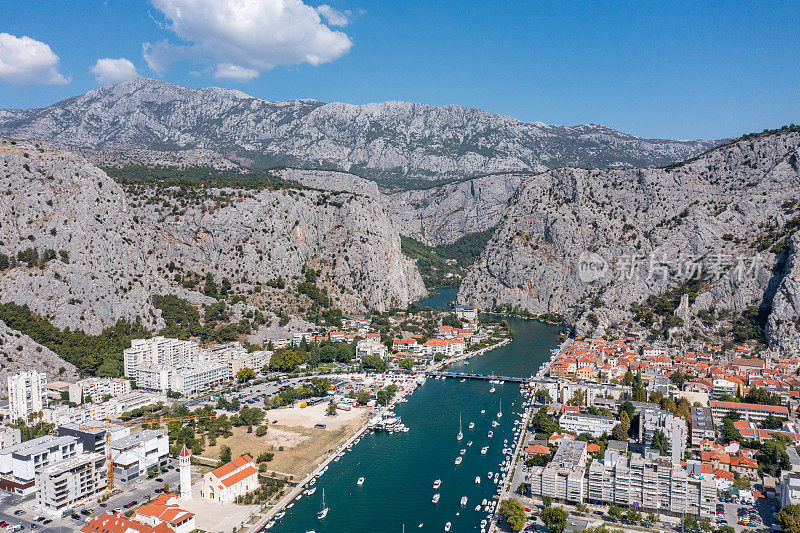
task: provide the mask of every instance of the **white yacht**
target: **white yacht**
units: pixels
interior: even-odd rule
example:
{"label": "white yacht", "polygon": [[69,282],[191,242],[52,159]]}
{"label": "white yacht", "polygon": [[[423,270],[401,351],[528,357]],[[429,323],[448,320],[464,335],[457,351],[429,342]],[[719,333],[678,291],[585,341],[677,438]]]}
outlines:
{"label": "white yacht", "polygon": [[497,418],[502,418],[502,399],[500,399],[500,404],[499,411],[497,415]]}
{"label": "white yacht", "polygon": [[486,455],[489,447],[487,446],[486,446],[481,449],[481,453],[482,455]]}
{"label": "white yacht", "polygon": [[357,485],[360,486],[364,484],[365,478],[363,477],[359,477],[357,481]]}
{"label": "white yacht", "polygon": [[474,430],[475,424],[474,422],[470,422],[468,426],[468,429],[472,430],[473,428]]}
{"label": "white yacht", "polygon": [[496,390],[494,386],[492,386],[490,390],[490,394],[491,392],[492,394],[495,393]]}
{"label": "white yacht", "polygon": [[463,496],[460,501],[460,505],[463,507],[464,506],[466,506],[468,500],[467,496]]}
{"label": "white yacht", "polygon": [[459,452],[459,453],[462,457],[466,452],[466,449],[461,449]]}
{"label": "white yacht", "polygon": [[440,494],[439,493],[435,493],[432,499],[432,503],[438,503],[438,502],[440,498]]}
{"label": "white yacht", "polygon": [[323,487],[322,496],[322,506],[321,510],[317,514],[317,518],[320,519],[324,519],[327,515],[329,511],[329,509],[326,504],[325,501],[325,496],[324,489]]}
{"label": "white yacht", "polygon": [[311,496],[312,495],[316,492],[317,488],[315,486],[307,491],[307,495]]}
{"label": "white yacht", "polygon": [[436,479],[433,484],[433,489],[438,489],[441,485],[442,481],[440,479]]}
{"label": "white yacht", "polygon": [[492,438],[493,436],[493,431],[489,431],[488,434],[488,438]]}
{"label": "white yacht", "polygon": [[461,464],[463,459],[462,458],[461,456],[457,456],[454,463],[455,465],[459,465]]}
{"label": "white yacht", "polygon": [[447,522],[444,527],[444,531],[449,532],[451,528],[451,522]]}
{"label": "white yacht", "polygon": [[463,439],[462,425],[461,414],[459,416],[459,432],[457,436],[457,440],[459,441]]}
{"label": "white yacht", "polygon": [[481,409],[481,414],[486,414],[484,413],[486,412],[484,408],[482,411]]}
{"label": "white yacht", "polygon": [[475,479],[475,484],[479,484],[481,483],[481,479],[480,476],[476,476]]}

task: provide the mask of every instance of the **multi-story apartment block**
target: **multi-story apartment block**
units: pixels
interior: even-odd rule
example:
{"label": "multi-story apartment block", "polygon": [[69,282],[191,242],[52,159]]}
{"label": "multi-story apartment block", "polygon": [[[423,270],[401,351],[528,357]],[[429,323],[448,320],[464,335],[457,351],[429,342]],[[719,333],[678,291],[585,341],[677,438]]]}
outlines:
{"label": "multi-story apartment block", "polygon": [[684,455],[688,434],[686,424],[683,418],[677,417],[666,411],[660,410],[646,410],[640,415],[639,430],[639,441],[647,446],[651,446],[653,441],[653,437],[656,431],[660,431],[666,438],[668,443],[668,453],[671,455],[674,462],[682,460]]}
{"label": "multi-story apartment block", "polygon": [[131,384],[130,380],[121,378],[88,378],[79,381],[69,386],[69,400],[74,403],[79,404],[89,398],[96,403],[100,403],[104,398],[115,397],[125,394],[131,391]]}
{"label": "multi-story apartment block", "polygon": [[686,467],[666,457],[646,458],[636,452],[630,456],[614,453],[609,454],[607,449],[606,458],[592,462],[588,469],[587,500],[591,502],[619,505],[625,507],[637,507],[642,510],[680,515],[684,513],[709,517],[714,515],[716,498],[716,487],[714,481],[709,477],[689,475]]}
{"label": "multi-story apartment block", "polygon": [[699,446],[701,441],[706,440],[715,441],[715,431],[711,409],[707,407],[697,406],[693,406],[691,410],[692,419],[691,430],[691,442],[693,446]]}
{"label": "multi-story apartment block", "polygon": [[617,422],[615,418],[611,417],[576,413],[564,413],[559,420],[559,425],[564,430],[579,435],[582,433],[588,433],[596,438],[602,436],[604,433],[610,435]]}
{"label": "multi-story apartment block", "polygon": [[586,497],[584,480],[587,460],[587,443],[583,441],[566,440],[561,442],[551,462],[546,467],[532,467],[529,477],[529,481],[532,494],[540,496],[547,494],[558,501],[582,503]]}
{"label": "multi-story apartment block", "polygon": [[112,460],[115,478],[124,481],[135,479],[145,474],[150,469],[167,465],[169,456],[169,442],[166,434],[156,430],[143,430],[143,431],[112,441]]}
{"label": "multi-story apartment block", "polygon": [[83,452],[81,443],[74,437],[67,436],[57,437],[48,435],[34,439],[0,450],[0,490],[26,496],[36,492],[36,474],[48,465],[79,455]]}
{"label": "multi-story apartment block", "polygon": [[0,449],[10,447],[20,443],[21,441],[21,430],[18,428],[14,428],[7,426],[0,426]]}
{"label": "multi-story apartment block", "polygon": [[[84,453],[105,452],[106,433],[110,431],[112,441],[117,440],[130,435],[130,427],[117,425],[113,425],[108,429],[101,427],[106,425],[106,421],[88,420],[84,423],[80,424],[72,423],[59,426],[57,430],[59,436],[69,436],[77,438],[81,442],[82,448]],[[89,428],[98,428],[96,429],[87,429]]]}
{"label": "multi-story apartment block", "polygon": [[361,340],[357,343],[356,350],[356,358],[359,362],[363,357],[368,355],[381,357],[380,358],[385,360],[388,356],[388,349],[385,345],[381,343],[379,338],[370,338]]}
{"label": "multi-story apartment block", "polygon": [[722,419],[729,413],[734,411],[740,414],[743,419],[755,422],[761,422],[770,415],[779,418],[789,419],[789,412],[786,406],[763,405],[737,402],[730,402],[711,400],[709,403],[713,417],[717,423],[721,423]]}
{"label": "multi-story apartment block", "polygon": [[180,366],[190,364],[198,361],[199,345],[195,342],[158,336],[150,339],[136,339],[132,340],[131,348],[124,350],[124,376],[137,378],[136,369],[147,367],[155,368]]}
{"label": "multi-story apartment block", "polygon": [[107,488],[107,467],[105,454],[99,453],[85,453],[56,462],[41,469],[36,476],[37,494],[37,506],[45,512],[52,515],[58,516],[96,497]]}
{"label": "multi-story apartment block", "polygon": [[227,366],[231,377],[234,377],[238,372],[244,368],[249,368],[258,372],[268,363],[273,352],[268,350],[247,351],[238,341],[228,343],[222,344],[200,350],[200,359],[201,363],[220,363]]}
{"label": "multi-story apartment block", "polygon": [[8,377],[7,384],[9,399],[9,419],[14,422],[21,419],[27,423],[30,415],[43,410],[47,405],[47,377],[45,373],[40,373],[34,370],[30,370]]}

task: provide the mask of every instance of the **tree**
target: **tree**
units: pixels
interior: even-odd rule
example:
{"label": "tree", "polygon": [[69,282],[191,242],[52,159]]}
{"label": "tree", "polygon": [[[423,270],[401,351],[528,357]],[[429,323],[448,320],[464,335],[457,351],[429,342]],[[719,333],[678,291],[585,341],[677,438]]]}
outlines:
{"label": "tree", "polygon": [[516,489],[516,493],[523,497],[527,496],[529,492],[528,485],[525,483],[520,483]]}
{"label": "tree", "polygon": [[414,363],[414,359],[410,357],[408,357],[400,360],[398,364],[401,369],[409,371],[413,369]]}
{"label": "tree", "polygon": [[727,525],[721,525],[717,530],[718,533],[735,533],[735,529],[731,526]]}
{"label": "tree", "polygon": [[543,503],[544,508],[549,508],[552,504],[552,497],[548,495],[543,495],[542,499]]}
{"label": "tree", "polygon": [[741,442],[742,436],[738,429],[734,425],[734,421],[731,419],[726,417],[723,421],[723,425],[722,436],[723,441],[728,442],[734,441]]}
{"label": "tree", "polygon": [[670,379],[675,386],[680,390],[682,390],[685,383],[686,377],[682,372],[676,370],[670,377]]}
{"label": "tree", "polygon": [[355,398],[359,405],[367,405],[371,398],[369,393],[363,390],[356,393],[356,398]]}
{"label": "tree", "polygon": [[525,512],[523,507],[517,499],[507,498],[501,502],[499,510],[500,515],[502,516],[509,530],[514,531],[520,531],[524,528],[525,522]]}
{"label": "tree", "polygon": [[246,367],[239,370],[236,375],[239,382],[246,382],[257,377],[253,369]]}
{"label": "tree", "polygon": [[535,396],[537,402],[542,403],[552,403],[552,398],[548,390],[541,389],[536,391]]}
{"label": "tree", "polygon": [[377,355],[367,354],[362,357],[361,363],[363,368],[368,369],[373,369],[382,372],[386,371],[387,367],[387,362]]}
{"label": "tree", "polygon": [[759,470],[762,475],[766,473],[771,476],[776,476],[782,470],[788,469],[790,465],[788,456],[786,452],[786,448],[785,443],[778,440],[773,437],[762,444],[761,448],[756,455],[756,459],[758,462]]}
{"label": "tree", "polygon": [[571,398],[567,403],[567,405],[574,406],[582,407],[585,403],[586,399],[586,391],[583,389],[576,389],[573,393]]}
{"label": "tree", "polygon": [[701,530],[708,533],[709,532],[713,531],[714,528],[712,524],[707,520],[702,520],[699,522],[699,526]]}
{"label": "tree", "polygon": [[566,527],[568,518],[568,512],[560,507],[549,507],[544,509],[540,515],[544,525],[554,533],[562,533]]}
{"label": "tree", "polygon": [[329,403],[326,412],[326,414],[330,416],[336,416],[337,414],[337,409],[336,404],[332,403]]}
{"label": "tree", "polygon": [[630,428],[630,419],[628,416],[627,412],[623,411],[620,415],[620,422],[613,428],[612,433],[612,437],[616,440],[627,441],[628,437],[628,432]]}
{"label": "tree", "polygon": [[782,531],[793,533],[800,533],[800,504],[790,504],[781,509],[777,516],[776,521],[781,527]]}
{"label": "tree", "polygon": [[659,515],[652,512],[647,513],[646,521],[647,521],[649,525],[657,524],[660,520]]}
{"label": "tree", "polygon": [[642,518],[642,514],[637,509],[633,508],[629,508],[626,512],[626,518],[630,521],[636,523],[640,522]]}
{"label": "tree", "polygon": [[231,461],[231,448],[226,445],[222,445],[220,449],[219,458],[220,464],[225,464]]}
{"label": "tree", "polygon": [[629,370],[624,374],[623,381],[624,385],[629,386],[633,383],[634,377],[633,373]]}
{"label": "tree", "polygon": [[655,430],[653,435],[652,444],[652,448],[659,450],[661,456],[668,456],[668,441],[664,433],[660,430]]}
{"label": "tree", "polygon": [[621,520],[623,512],[621,508],[613,504],[609,507],[608,513],[610,517],[616,521],[617,521]]}
{"label": "tree", "polygon": [[698,526],[698,522],[696,517],[692,515],[686,515],[683,519],[682,524],[685,530],[694,531]]}
{"label": "tree", "polygon": [[256,436],[259,437],[263,437],[268,431],[268,426],[264,425],[260,425],[256,430]]}
{"label": "tree", "polygon": [[765,429],[776,430],[781,429],[784,419],[775,416],[770,413],[761,423],[761,427]]}

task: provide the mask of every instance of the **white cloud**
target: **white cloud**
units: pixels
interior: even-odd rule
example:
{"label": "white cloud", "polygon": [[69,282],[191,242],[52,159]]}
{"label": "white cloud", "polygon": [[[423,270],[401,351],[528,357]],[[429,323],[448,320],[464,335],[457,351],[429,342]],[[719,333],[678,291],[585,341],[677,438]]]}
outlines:
{"label": "white cloud", "polygon": [[236,81],[244,82],[249,81],[259,76],[259,72],[257,70],[243,67],[238,65],[226,63],[216,64],[214,75],[217,78],[225,78],[232,79]]}
{"label": "white cloud", "polygon": [[6,33],[0,33],[0,80],[17,85],[33,85],[66,84],[71,80],[58,72],[59,58],[47,44],[33,39],[27,36],[19,37]]}
{"label": "white cloud", "polygon": [[165,40],[157,43],[143,43],[143,55],[150,69],[162,75],[173,62],[188,60],[215,64],[214,76],[246,81],[255,77],[260,73],[280,65],[292,65],[304,63],[315,65],[332,61],[348,52],[353,43],[345,33],[330,29],[321,18],[321,13],[299,0],[152,0],[154,7],[161,11],[167,21],[166,27],[183,41],[179,45]]}
{"label": "white cloud", "polygon": [[351,12],[347,10],[343,11],[338,10],[326,4],[324,4],[317,7],[316,10],[330,25],[343,27],[349,24],[351,15]]}
{"label": "white cloud", "polygon": [[103,58],[97,60],[96,64],[89,71],[94,74],[97,83],[108,84],[120,82],[137,75],[137,71],[133,63],[129,60],[125,58],[112,59],[110,58]]}

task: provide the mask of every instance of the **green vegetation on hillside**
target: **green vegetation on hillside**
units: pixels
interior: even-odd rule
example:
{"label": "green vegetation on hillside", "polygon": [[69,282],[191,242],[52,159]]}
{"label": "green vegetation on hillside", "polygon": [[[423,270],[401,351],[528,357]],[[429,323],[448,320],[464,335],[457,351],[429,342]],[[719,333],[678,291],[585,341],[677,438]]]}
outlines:
{"label": "green vegetation on hillside", "polygon": [[236,170],[219,170],[211,167],[201,166],[195,166],[182,168],[172,167],[157,167],[141,165],[128,165],[120,167],[99,167],[118,183],[126,185],[143,183],[185,187],[195,186],[216,187],[269,188],[303,187],[280,179],[268,171],[262,170],[248,170],[243,172]]}
{"label": "green vegetation on hillside", "polygon": [[[409,237],[401,236],[401,247],[403,254],[412,259],[416,260],[418,269],[423,277],[426,287],[430,288],[443,287],[457,287],[460,283],[466,268],[472,265],[479,257],[494,232],[495,227],[481,232],[472,233],[462,237],[453,243],[433,247]],[[453,275],[446,278],[446,274]]]}
{"label": "green vegetation on hillside", "polygon": [[62,331],[45,318],[36,315],[25,305],[21,306],[13,303],[0,304],[0,319],[9,327],[27,335],[40,344],[48,348],[67,361],[75,365],[82,374],[109,377],[121,376],[123,372],[123,350],[130,346],[131,339],[149,337],[150,333],[140,324],[118,320],[116,324],[104,329],[99,335],[91,335],[79,330],[72,331],[68,328]]}

